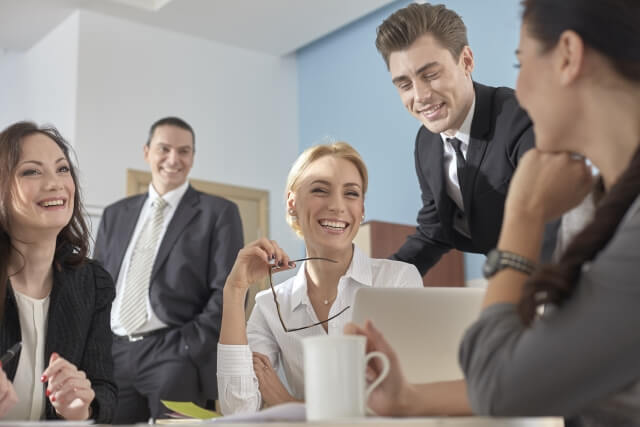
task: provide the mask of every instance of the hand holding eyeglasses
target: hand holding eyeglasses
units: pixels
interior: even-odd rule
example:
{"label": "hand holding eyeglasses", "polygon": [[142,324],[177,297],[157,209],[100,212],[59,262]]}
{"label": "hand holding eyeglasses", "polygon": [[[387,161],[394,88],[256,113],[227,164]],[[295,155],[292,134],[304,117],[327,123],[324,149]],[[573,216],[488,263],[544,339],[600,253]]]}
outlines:
{"label": "hand holding eyeglasses", "polygon": [[227,278],[226,285],[242,290],[248,289],[253,283],[257,283],[268,275],[271,269],[275,272],[288,270],[295,267],[295,264],[290,265],[291,259],[286,253],[275,241],[264,238],[262,238],[249,244],[239,251],[237,258],[231,271]]}
{"label": "hand holding eyeglasses", "polygon": [[244,292],[253,284],[262,279],[265,275],[269,277],[269,283],[280,322],[285,332],[293,332],[309,328],[326,323],[345,312],[350,306],[345,307],[341,311],[326,319],[312,324],[291,328],[286,326],[281,311],[272,280],[272,274],[294,268],[297,261],[316,260],[334,263],[338,262],[329,258],[317,257],[312,257],[293,260],[281,249],[275,241],[263,238],[249,244],[240,250],[233,267],[226,281],[225,288],[229,287]]}

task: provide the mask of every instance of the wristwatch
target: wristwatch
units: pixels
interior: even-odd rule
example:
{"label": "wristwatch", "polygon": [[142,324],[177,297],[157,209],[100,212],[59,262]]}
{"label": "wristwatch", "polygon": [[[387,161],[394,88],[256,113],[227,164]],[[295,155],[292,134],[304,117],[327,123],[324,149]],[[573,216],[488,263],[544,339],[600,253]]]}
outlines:
{"label": "wristwatch", "polygon": [[510,268],[524,273],[528,275],[532,274],[536,267],[536,263],[522,256],[512,252],[493,249],[487,255],[486,260],[483,266],[483,276],[488,279],[493,276],[498,272],[506,268]]}

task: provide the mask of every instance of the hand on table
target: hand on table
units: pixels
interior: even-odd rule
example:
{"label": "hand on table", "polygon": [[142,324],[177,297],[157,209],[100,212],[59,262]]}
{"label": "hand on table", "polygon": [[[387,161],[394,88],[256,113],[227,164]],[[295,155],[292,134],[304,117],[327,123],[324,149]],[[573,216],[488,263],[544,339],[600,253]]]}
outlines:
{"label": "hand on table", "polygon": [[77,367],[68,361],[61,357],[56,353],[52,353],[48,366],[43,373],[41,381],[48,383],[46,391],[46,394],[58,414],[63,418],[69,420],[87,420],[90,416],[90,405],[95,397],[95,393],[91,386],[91,383],[84,372],[77,369]]}

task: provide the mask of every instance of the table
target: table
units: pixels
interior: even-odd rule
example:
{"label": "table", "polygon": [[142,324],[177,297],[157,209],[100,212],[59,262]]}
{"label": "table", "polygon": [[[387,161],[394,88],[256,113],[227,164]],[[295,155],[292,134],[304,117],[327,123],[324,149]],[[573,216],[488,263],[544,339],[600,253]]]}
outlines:
{"label": "table", "polygon": [[[326,422],[283,422],[253,423],[225,423],[215,422],[207,425],[228,425],[236,427],[248,427],[263,424],[269,427],[306,427],[310,425],[330,425],[336,427],[346,427],[356,425],[371,425],[377,427],[407,427],[412,426],[435,427],[564,427],[564,422],[562,418],[545,417],[537,418],[509,418],[487,417],[431,417],[409,418],[370,417],[346,421]],[[203,422],[189,422],[183,420],[169,425],[203,427]]]}

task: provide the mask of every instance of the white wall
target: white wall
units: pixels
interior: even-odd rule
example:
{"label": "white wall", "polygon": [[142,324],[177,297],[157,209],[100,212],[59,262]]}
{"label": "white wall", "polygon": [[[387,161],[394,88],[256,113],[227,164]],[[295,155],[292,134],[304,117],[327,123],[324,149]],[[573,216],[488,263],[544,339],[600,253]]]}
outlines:
{"label": "white wall", "polygon": [[18,120],[31,120],[40,124],[49,123],[54,124],[70,142],[74,142],[76,112],[75,106],[77,81],[78,13],[75,12],[29,50],[23,53],[11,53],[4,55],[0,61],[0,128],[4,128]]}
{"label": "white wall", "polygon": [[188,121],[196,131],[196,160],[190,177],[268,190],[270,194],[270,235],[294,255],[300,251],[300,244],[284,221],[284,204],[282,200],[286,175],[298,151],[297,80],[295,59],[270,56],[82,10],[79,14],[79,34],[76,144],[86,202],[91,205],[103,206],[125,196],[125,168],[148,169],[141,152],[150,124],[157,119],[169,115],[177,115]]}
{"label": "white wall", "polygon": [[26,99],[24,95],[26,88],[26,80],[23,75],[24,71],[24,53],[6,52],[0,56],[0,129],[3,129],[12,123],[26,118]]}

